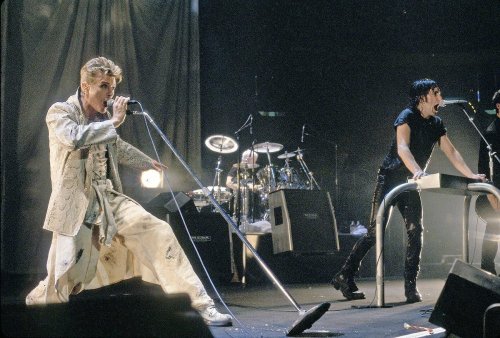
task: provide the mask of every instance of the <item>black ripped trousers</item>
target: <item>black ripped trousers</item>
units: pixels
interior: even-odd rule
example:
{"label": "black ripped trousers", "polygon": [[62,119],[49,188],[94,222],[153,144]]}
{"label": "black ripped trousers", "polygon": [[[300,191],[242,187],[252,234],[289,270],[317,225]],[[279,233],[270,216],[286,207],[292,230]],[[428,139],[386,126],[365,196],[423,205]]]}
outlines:
{"label": "black ripped trousers", "polygon": [[[408,237],[405,264],[405,281],[415,281],[418,274],[420,262],[423,239],[422,212],[420,194],[416,191],[408,191],[402,193],[393,200],[393,204],[397,206],[403,217],[407,232]],[[395,187],[406,182],[406,177],[401,175],[387,174],[380,170],[378,174],[377,181],[371,204],[371,212],[370,221],[367,234],[360,238],[356,243],[341,269],[341,273],[352,278],[357,272],[362,260],[370,249],[375,245],[376,239],[376,217],[381,203],[386,194],[390,192]],[[388,210],[386,210],[384,231],[387,224]]]}

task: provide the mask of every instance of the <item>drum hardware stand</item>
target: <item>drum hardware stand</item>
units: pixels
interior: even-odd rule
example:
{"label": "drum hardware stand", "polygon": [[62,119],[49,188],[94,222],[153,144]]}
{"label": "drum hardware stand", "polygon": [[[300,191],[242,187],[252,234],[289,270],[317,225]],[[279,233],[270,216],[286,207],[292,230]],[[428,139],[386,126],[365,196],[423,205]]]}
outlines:
{"label": "drum hardware stand", "polygon": [[[237,142],[228,137],[223,135],[215,135],[208,138],[205,143],[210,149],[219,153],[217,164],[215,171],[214,181],[213,181],[211,194],[214,195],[215,186],[217,186],[217,201],[220,205],[221,201],[221,184],[220,180],[221,172],[223,171],[220,167],[222,160],[222,153],[231,153],[239,149]],[[230,259],[232,279],[231,282],[239,282],[240,280],[236,266],[234,255],[234,245],[232,235],[231,227],[228,223],[229,248],[230,252]],[[217,210],[212,204],[212,212],[216,212]],[[226,140],[229,143],[225,144]],[[218,141],[219,143],[217,147]]]}
{"label": "drum hardware stand", "polygon": [[[254,149],[255,140],[253,140],[250,148],[251,150],[252,165],[250,169],[251,173],[251,188],[248,193],[247,195],[248,199],[249,207],[251,207],[251,223],[255,223],[255,219],[256,205],[254,196],[255,190],[256,180],[255,182],[257,164],[255,159],[255,155],[257,154]],[[250,133],[252,134],[252,129],[250,129]],[[253,124],[253,119],[252,122]]]}
{"label": "drum hardware stand", "polygon": [[216,199],[219,204],[221,203],[221,188],[220,175],[223,170],[220,167],[222,157],[220,153],[217,161],[217,165],[215,169],[215,174],[212,186],[212,195],[214,192],[214,190],[217,185]]}
{"label": "drum hardware stand", "polygon": [[[241,152],[238,148],[237,167],[236,175],[237,181],[237,187],[235,197],[235,204],[234,213],[236,220],[237,227],[241,226],[241,209],[242,199],[240,190],[241,186],[240,176],[241,172],[241,167],[240,165],[241,161],[240,156],[241,158]],[[253,121],[253,116],[251,113],[247,118],[247,119],[241,127],[234,133],[236,136],[237,141],[239,141],[240,133],[244,130],[248,128],[251,130],[252,125]]]}
{"label": "drum hardware stand", "polygon": [[[236,283],[240,282],[240,278],[236,266],[234,254],[234,245],[232,235],[231,226],[228,224],[229,245],[230,255],[230,260],[231,272],[232,276],[231,281],[232,283]],[[217,165],[215,169],[215,174],[211,192],[213,196],[213,191],[215,188],[216,181],[218,189],[216,194],[217,198],[217,201],[220,205],[221,201],[221,189],[220,174],[224,170],[220,169],[221,159],[221,154],[219,154]],[[212,204],[212,211],[217,211],[217,210]]]}
{"label": "drum hardware stand", "polygon": [[315,186],[318,190],[322,190],[321,189],[319,185],[315,179],[312,172],[309,169],[306,163],[303,158],[303,154],[301,149],[299,147],[296,151],[297,153],[296,157],[301,166],[309,181],[309,186],[310,184],[309,190],[313,190]]}
{"label": "drum hardware stand", "polygon": [[266,148],[266,154],[268,159],[269,167],[268,179],[269,181],[268,186],[269,192],[274,191],[276,188],[276,180],[272,162],[269,150],[270,149]]}
{"label": "drum hardware stand", "polygon": [[[253,255],[261,267],[263,271],[273,283],[284,295],[298,312],[299,317],[285,333],[291,336],[299,334],[310,327],[327,312],[331,304],[326,302],[315,306],[307,311],[303,310],[300,306],[288,292],[253,247],[242,232],[238,228],[231,217],[227,213],[217,202],[214,197],[206,187],[204,187],[200,180],[181,155],[179,154],[174,146],[157,125],[147,112],[143,111],[134,115],[143,115],[146,121],[150,123],[175,156],[205,194],[227,222],[232,226],[233,230],[243,243]],[[214,290],[217,290],[211,281]],[[208,273],[205,268],[205,272],[208,277]]]}

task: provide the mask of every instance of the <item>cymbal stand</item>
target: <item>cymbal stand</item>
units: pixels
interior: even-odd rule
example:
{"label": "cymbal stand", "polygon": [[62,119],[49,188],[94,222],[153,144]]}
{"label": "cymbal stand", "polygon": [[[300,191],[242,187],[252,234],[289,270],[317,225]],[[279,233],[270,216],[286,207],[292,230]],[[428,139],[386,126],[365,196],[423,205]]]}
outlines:
{"label": "cymbal stand", "polygon": [[319,185],[315,179],[312,172],[309,169],[306,163],[303,158],[302,150],[299,147],[296,152],[297,152],[297,159],[301,166],[309,181],[309,185],[310,185],[309,189],[312,190],[314,189],[314,185],[318,190],[322,190],[321,189]]}
{"label": "cymbal stand", "polygon": [[[250,168],[251,186],[251,187],[246,186],[246,194],[248,206],[247,211],[248,211],[247,215],[251,214],[250,224],[255,222],[255,203],[253,193],[254,195],[254,190],[256,182],[255,180],[256,176],[255,168],[256,162],[254,157],[256,153],[255,154],[254,148],[255,140],[253,140],[251,146],[250,146],[252,157],[252,164]],[[252,134],[252,129],[250,129],[250,134]],[[251,123],[253,123],[253,119],[252,117]],[[248,224],[247,227],[248,229]]]}
{"label": "cymbal stand", "polygon": [[250,205],[249,202],[249,189],[248,185],[249,181],[249,177],[250,175],[248,171],[247,164],[245,164],[243,170],[241,174],[241,178],[243,178],[243,183],[240,187],[241,200],[240,209],[240,217],[241,221],[240,228],[245,232],[247,231],[249,220],[248,218]]}
{"label": "cymbal stand", "polygon": [[269,192],[271,192],[275,190],[276,188],[276,181],[275,174],[273,169],[273,165],[272,163],[270,154],[269,149],[266,149],[267,159],[268,157],[269,169],[269,174],[268,172],[269,178],[268,176],[269,184]]}
{"label": "cymbal stand", "polygon": [[[238,148],[237,159],[237,169],[236,173],[237,183],[237,187],[234,199],[235,202],[234,213],[236,219],[236,223],[239,227],[241,224],[241,197],[240,186],[241,188],[240,176],[241,172],[240,161],[241,154],[240,153],[240,148]],[[249,127],[251,131],[253,120],[253,115],[250,114],[247,118],[243,125],[234,133],[236,136],[236,138],[239,142],[240,134],[241,132]]]}
{"label": "cymbal stand", "polygon": [[220,175],[223,170],[220,167],[222,156],[223,155],[219,154],[217,162],[217,165],[215,169],[215,173],[213,182],[212,187],[212,195],[214,192],[214,190],[217,185],[216,199],[219,204],[221,203],[221,188]]}

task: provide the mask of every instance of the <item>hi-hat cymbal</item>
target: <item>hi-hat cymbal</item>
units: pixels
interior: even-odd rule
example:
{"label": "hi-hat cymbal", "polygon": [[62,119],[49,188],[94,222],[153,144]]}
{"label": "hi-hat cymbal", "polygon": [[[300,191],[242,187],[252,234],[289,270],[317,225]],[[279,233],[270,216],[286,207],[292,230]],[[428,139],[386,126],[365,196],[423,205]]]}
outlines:
{"label": "hi-hat cymbal", "polygon": [[235,152],[238,148],[238,145],[236,141],[230,137],[222,135],[213,135],[208,137],[205,141],[205,145],[211,150],[222,154],[226,154]]}
{"label": "hi-hat cymbal", "polygon": [[277,152],[284,148],[282,144],[267,142],[262,142],[264,143],[260,143],[253,146],[254,151],[258,153],[272,153]]}
{"label": "hi-hat cymbal", "polygon": [[277,158],[280,159],[285,159],[294,157],[297,155],[293,152],[285,152],[285,153],[278,156]]}
{"label": "hi-hat cymbal", "polygon": [[243,162],[239,163],[236,163],[232,166],[236,168],[239,166],[240,166],[240,169],[253,169],[258,168],[261,166],[258,164],[254,164]]}
{"label": "hi-hat cymbal", "polygon": [[297,150],[289,152],[285,152],[285,153],[278,156],[277,158],[280,159],[284,159],[294,157],[298,154],[302,154],[302,152],[306,149],[302,149],[298,148]]}

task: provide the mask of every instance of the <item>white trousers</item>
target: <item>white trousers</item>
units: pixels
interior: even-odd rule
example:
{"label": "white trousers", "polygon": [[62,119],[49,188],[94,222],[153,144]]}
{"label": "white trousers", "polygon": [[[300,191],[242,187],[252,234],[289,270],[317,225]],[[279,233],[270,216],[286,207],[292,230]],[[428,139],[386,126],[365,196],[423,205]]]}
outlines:
{"label": "white trousers", "polygon": [[75,294],[84,289],[92,289],[111,284],[121,280],[141,275],[146,280],[158,283],[166,293],[186,293],[190,296],[193,308],[201,310],[213,303],[191,265],[169,224],[150,214],[134,201],[122,194],[109,190],[106,195],[118,231],[110,247],[99,244],[99,226],[82,225],[76,236],[72,237],[54,233],[47,261],[47,277],[25,297],[27,305],[66,302],[71,294]]}

